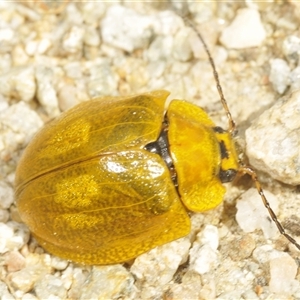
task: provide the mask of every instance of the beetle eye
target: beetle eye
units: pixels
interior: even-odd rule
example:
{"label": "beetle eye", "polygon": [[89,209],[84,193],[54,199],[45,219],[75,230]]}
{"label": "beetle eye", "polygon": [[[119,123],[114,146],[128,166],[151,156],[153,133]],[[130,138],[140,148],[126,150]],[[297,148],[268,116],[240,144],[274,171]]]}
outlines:
{"label": "beetle eye", "polygon": [[222,183],[225,183],[233,181],[237,173],[237,170],[233,169],[223,170],[221,169],[219,173],[219,177]]}

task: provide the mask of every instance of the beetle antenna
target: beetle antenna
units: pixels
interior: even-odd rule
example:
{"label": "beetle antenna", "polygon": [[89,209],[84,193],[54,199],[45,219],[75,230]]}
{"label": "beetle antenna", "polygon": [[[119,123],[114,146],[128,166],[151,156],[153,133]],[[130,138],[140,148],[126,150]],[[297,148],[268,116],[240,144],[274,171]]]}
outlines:
{"label": "beetle antenna", "polygon": [[286,232],[280,221],[278,219],[276,215],[270,206],[270,204],[266,198],[260,183],[257,177],[257,175],[255,171],[249,166],[241,166],[239,170],[241,173],[250,175],[255,184],[256,188],[258,192],[261,197],[263,203],[266,208],[267,209],[272,220],[276,225],[280,233],[290,242],[297,248],[300,250],[300,245],[296,242],[297,241],[293,238],[288,234]]}
{"label": "beetle antenna", "polygon": [[[240,166],[238,172],[242,174],[246,174],[250,175],[261,198],[263,203],[267,210],[272,220],[276,225],[280,233],[300,251],[300,246],[294,238],[286,232],[284,228],[271,207],[264,193],[255,171],[249,166],[244,165],[240,163]],[[220,97],[221,102],[227,114],[229,125],[229,131],[231,135],[235,135],[236,131],[236,125],[233,119],[229,109],[221,87],[218,73],[216,69],[215,64],[207,45],[199,31],[197,29],[194,23],[187,18],[182,16],[183,20],[188,26],[194,30],[201,42],[207,54],[208,58],[213,70],[213,74],[216,82],[216,86]]]}
{"label": "beetle antenna", "polygon": [[222,88],[220,82],[218,73],[216,69],[215,64],[207,45],[202,36],[195,26],[195,24],[185,17],[182,17],[185,23],[189,25],[190,29],[191,27],[197,35],[201,42],[203,46],[208,57],[208,58],[213,70],[213,74],[216,82],[216,86],[220,97],[221,102],[226,112],[229,124],[229,131],[231,135],[235,135],[236,131],[236,126],[235,122],[232,117],[231,113],[228,107],[227,102],[224,96]]}

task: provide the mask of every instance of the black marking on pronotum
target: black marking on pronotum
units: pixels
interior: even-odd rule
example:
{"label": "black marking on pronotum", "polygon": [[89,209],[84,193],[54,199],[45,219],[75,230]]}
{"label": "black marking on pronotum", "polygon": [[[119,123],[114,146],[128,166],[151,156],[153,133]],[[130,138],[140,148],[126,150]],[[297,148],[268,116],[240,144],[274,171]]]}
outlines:
{"label": "black marking on pronotum", "polygon": [[220,145],[221,158],[224,159],[229,159],[229,154],[225,144],[224,141],[222,141],[218,144]]}
{"label": "black marking on pronotum", "polygon": [[219,133],[223,133],[227,131],[222,128],[222,127],[216,126],[213,128],[214,132]]}

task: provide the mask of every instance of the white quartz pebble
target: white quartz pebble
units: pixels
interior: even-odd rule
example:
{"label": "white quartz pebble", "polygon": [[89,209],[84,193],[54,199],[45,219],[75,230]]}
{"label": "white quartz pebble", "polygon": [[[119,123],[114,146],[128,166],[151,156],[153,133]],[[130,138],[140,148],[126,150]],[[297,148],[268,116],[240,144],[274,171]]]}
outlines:
{"label": "white quartz pebble", "polygon": [[240,49],[252,47],[259,47],[266,37],[266,32],[262,24],[259,12],[257,10],[250,8],[239,9],[235,18],[230,25],[223,30],[220,40],[223,45],[228,48]]}

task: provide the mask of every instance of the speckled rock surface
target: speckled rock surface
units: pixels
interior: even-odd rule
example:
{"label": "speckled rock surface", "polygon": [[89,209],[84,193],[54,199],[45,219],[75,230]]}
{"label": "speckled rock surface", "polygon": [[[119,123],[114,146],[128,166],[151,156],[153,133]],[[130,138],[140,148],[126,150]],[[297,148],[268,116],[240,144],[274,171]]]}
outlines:
{"label": "speckled rock surface", "polygon": [[292,185],[300,185],[300,158],[299,154],[300,132],[300,90],[293,92],[282,99],[277,101],[275,105],[261,115],[246,131],[247,151],[250,160],[250,164],[259,169],[270,174],[273,178]]}
{"label": "speckled rock surface", "polygon": [[[129,95],[162,88],[171,91],[170,99],[185,99],[203,107],[218,125],[227,128],[227,118],[219,99],[211,67],[197,37],[168,4],[161,2],[61,2],[56,4],[48,2],[13,2],[1,1],[0,6],[0,261],[0,296],[5,299],[300,299],[299,252],[279,234],[270,221],[257,191],[251,188],[251,180],[247,177],[226,186],[227,190],[223,203],[215,209],[202,214],[190,214],[193,228],[188,236],[157,248],[124,265],[100,266],[84,266],[55,257],[44,251],[30,234],[25,224],[21,224],[13,198],[13,185],[16,166],[23,150],[37,130],[61,112],[83,101],[96,97],[110,95]],[[300,3],[293,0],[282,2],[276,0],[265,2],[248,1],[220,2],[207,1],[174,2],[175,6],[187,11],[208,44],[217,67],[222,87],[230,109],[239,129],[239,144],[247,153],[250,161],[259,172],[259,178],[266,193],[278,217],[291,235],[300,243],[300,200],[298,172],[300,158],[298,104],[300,83],[299,68],[300,38],[298,30],[300,22]],[[249,19],[240,20],[240,14],[248,14]],[[232,36],[236,29],[238,36]]]}

